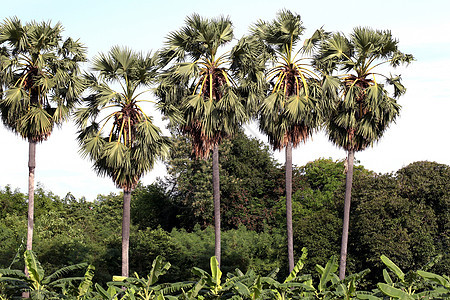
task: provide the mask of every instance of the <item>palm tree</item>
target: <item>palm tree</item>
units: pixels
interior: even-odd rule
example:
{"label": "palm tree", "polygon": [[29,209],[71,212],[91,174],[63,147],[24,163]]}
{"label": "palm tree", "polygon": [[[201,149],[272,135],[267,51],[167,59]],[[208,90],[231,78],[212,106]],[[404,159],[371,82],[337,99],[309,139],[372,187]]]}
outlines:
{"label": "palm tree", "polygon": [[252,33],[259,41],[263,42],[268,56],[270,67],[267,72],[267,80],[270,86],[259,110],[259,126],[261,131],[268,135],[269,141],[276,151],[285,148],[286,154],[285,166],[286,170],[286,211],[289,272],[294,268],[292,217],[292,148],[297,146],[301,142],[305,142],[322,123],[322,116],[329,104],[321,98],[321,88],[319,77],[309,67],[305,58],[300,57],[301,50],[294,50],[299,41],[304,29],[300,16],[287,10],[281,10],[273,21],[269,22],[259,21],[252,29]]}
{"label": "palm tree", "polygon": [[27,250],[32,250],[34,215],[34,188],[36,144],[48,139],[55,125],[60,125],[68,118],[79,98],[84,87],[83,82],[79,75],[79,63],[85,61],[85,49],[80,42],[69,38],[63,41],[61,34],[63,30],[60,22],[53,26],[50,22],[30,22],[23,25],[17,17],[3,21],[0,26],[1,65],[0,76],[0,92],[2,92],[0,103],[1,118],[5,126],[29,142],[29,149],[28,208]]}
{"label": "palm tree", "polygon": [[[335,88],[335,97],[336,105],[329,118],[326,125],[326,130],[330,140],[336,145],[346,150],[348,154],[347,161],[346,187],[339,277],[343,279],[345,275],[350,208],[353,171],[354,153],[362,150],[379,140],[390,124],[399,115],[400,107],[396,99],[407,91],[401,83],[400,76],[387,76],[379,73],[378,69],[386,64],[395,67],[403,63],[410,63],[413,59],[412,55],[404,54],[398,50],[398,41],[394,39],[389,31],[382,31],[359,27],[354,29],[349,38],[340,33],[334,33],[319,43],[319,51],[315,58],[315,65],[325,73],[324,81]],[[392,92],[387,91],[387,85],[392,86]],[[386,86],[380,81],[384,78],[386,82]]]}
{"label": "palm tree", "polygon": [[[149,54],[145,56],[125,48],[113,47],[108,54],[101,54],[94,59],[92,69],[95,73],[86,75],[90,93],[82,102],[86,105],[77,111],[76,115],[80,129],[78,138],[82,155],[93,161],[95,171],[102,176],[106,175],[112,178],[117,187],[123,189],[122,257],[122,276],[128,277],[129,262],[130,209],[131,193],[143,175],[152,169],[156,160],[164,156],[168,152],[169,146],[168,139],[161,135],[160,129],[153,124],[151,117],[145,114],[141,106],[150,100],[138,99],[148,90],[140,90],[140,88],[147,86],[153,82],[157,74],[157,66],[155,57]],[[119,90],[115,90],[116,86]]]}
{"label": "palm tree", "polygon": [[[236,132],[240,125],[248,119],[249,112],[256,107],[255,102],[257,98],[258,86],[257,78],[261,78],[259,71],[246,73],[239,67],[250,61],[250,49],[256,58],[256,49],[243,39],[231,52],[219,54],[219,50],[233,39],[232,22],[227,18],[207,19],[195,14],[186,19],[186,25],[177,31],[171,32],[168,36],[165,47],[161,52],[161,63],[167,67],[161,78],[157,92],[162,106],[176,108],[179,112],[179,118],[174,122],[183,133],[191,137],[194,155],[198,158],[207,158],[213,151],[213,189],[215,240],[215,255],[220,265],[221,248],[220,241],[220,193],[219,170],[219,145],[223,139],[231,136]],[[253,60],[254,64],[259,60]]]}

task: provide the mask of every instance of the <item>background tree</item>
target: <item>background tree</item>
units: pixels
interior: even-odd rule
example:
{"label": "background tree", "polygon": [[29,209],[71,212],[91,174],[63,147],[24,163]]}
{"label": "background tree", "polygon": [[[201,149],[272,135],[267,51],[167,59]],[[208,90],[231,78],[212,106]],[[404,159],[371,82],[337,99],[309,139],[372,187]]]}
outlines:
{"label": "background tree", "polygon": [[4,21],[0,26],[0,41],[2,61],[0,73],[2,96],[0,100],[1,117],[5,126],[29,142],[28,210],[27,250],[32,250],[34,215],[34,189],[36,144],[48,139],[55,125],[60,125],[68,118],[79,98],[84,87],[79,76],[79,63],[85,61],[85,49],[80,42],[69,38],[63,40],[62,35],[63,28],[60,23],[53,25],[49,22],[43,22],[39,23],[32,21],[23,25],[18,18],[11,18]]}
{"label": "background tree", "polygon": [[[406,272],[421,268],[437,254],[443,257],[428,270],[443,275],[449,270],[448,234],[446,230],[448,206],[442,207],[448,199],[448,166],[432,162],[415,162],[392,174],[378,174],[355,165],[352,193],[352,209],[347,272],[352,273],[368,268],[372,270],[365,278],[365,285],[369,290],[377,281],[384,281],[381,270],[386,266],[377,258],[385,253]],[[100,195],[93,201],[60,198],[39,186],[36,190],[35,237],[33,246],[44,268],[51,273],[69,264],[88,262],[95,266],[95,281],[104,286],[120,268],[121,244],[121,221],[123,201],[123,194]],[[222,179],[224,191],[232,190],[246,196],[245,201],[234,206],[227,206],[228,212],[223,215],[223,246],[222,269],[231,272],[238,266],[243,272],[251,269],[264,276],[279,267],[278,279],[284,279],[287,275],[285,230],[282,225],[285,221],[285,203],[283,199],[283,168],[278,167],[277,176],[264,185],[275,187],[275,192],[269,192],[266,198],[256,197],[259,187],[240,186],[239,182],[251,182],[252,174],[245,175],[246,166],[232,174],[232,162],[245,160],[246,155],[234,157],[226,141],[221,147],[223,165]],[[179,212],[183,209],[170,193],[164,201],[165,190],[162,185],[137,186],[132,195],[132,221],[130,233],[130,272],[137,271],[140,275],[149,274],[151,261],[159,254],[172,264],[166,278],[167,282],[194,279],[191,269],[195,266],[207,269],[209,259],[214,253],[214,228],[195,226]],[[308,258],[303,269],[303,274],[314,273],[316,264],[324,265],[332,255],[339,254],[345,190],[344,162],[321,159],[293,169],[293,222],[295,254],[300,253],[302,247],[308,247]],[[5,206],[0,219],[0,268],[22,269],[21,252],[25,249],[26,227],[25,216],[27,196],[14,189],[6,187],[0,190],[0,208]],[[248,153],[250,162],[260,165],[251,145],[257,143],[238,136],[229,141],[237,140],[236,149],[246,145],[239,153]],[[247,218],[240,215],[241,203],[248,206],[250,215],[264,215],[268,209],[273,216],[260,226],[257,218]],[[162,206],[177,226],[166,228],[166,216],[155,212]],[[239,201],[237,197],[229,197],[227,191],[222,199],[224,204],[229,201]],[[148,215],[134,214],[133,211],[149,211]],[[265,176],[256,176],[254,182],[260,182]],[[160,229],[151,215],[162,223]],[[255,170],[256,175],[267,169]]]}
{"label": "background tree", "polygon": [[[270,149],[257,139],[246,136],[240,129],[232,138],[223,141],[220,146],[221,186],[221,203],[222,207],[221,226],[222,230],[237,229],[241,224],[250,230],[262,231],[267,227],[276,227],[276,205],[283,196],[283,171],[273,157]],[[189,138],[183,135],[175,135],[173,139],[173,148],[166,163],[168,176],[161,181],[162,186],[166,189],[170,204],[165,204],[166,209],[170,207],[177,214],[172,219],[177,228],[184,228],[189,231],[197,224],[204,228],[214,224],[213,215],[213,203],[211,203],[211,179],[212,159],[198,160],[192,153]],[[153,201],[149,196],[144,200],[148,203]],[[160,225],[164,228],[165,221]]]}
{"label": "background tree", "polygon": [[[94,59],[92,68],[97,74],[90,74],[86,76],[91,94],[84,99],[85,106],[77,111],[77,115],[80,129],[78,138],[83,156],[88,158],[94,162],[94,168],[99,175],[106,175],[112,178],[117,187],[123,189],[122,257],[122,276],[128,276],[129,265],[128,261],[130,226],[130,208],[131,192],[137,185],[141,176],[152,169],[155,161],[167,153],[169,145],[168,139],[162,136],[160,129],[153,124],[151,117],[145,114],[141,106],[143,102],[150,102],[138,98],[145,92],[139,89],[152,83],[155,78],[157,69],[156,58],[150,54],[144,55],[134,52],[129,49],[117,47],[112,48],[108,54],[101,54]],[[114,90],[116,86],[122,88],[118,91]],[[104,130],[108,130],[104,137]]]}
{"label": "background tree", "polygon": [[278,13],[276,18],[272,22],[259,21],[251,30],[257,41],[261,41],[264,45],[265,50],[264,55],[268,61],[269,65],[266,76],[270,86],[259,110],[259,126],[261,131],[268,135],[269,141],[275,150],[286,149],[286,212],[289,270],[294,269],[292,218],[292,147],[296,147],[301,142],[305,142],[322,122],[321,116],[327,105],[321,97],[321,92],[318,77],[308,66],[305,59],[300,56],[300,50],[295,49],[304,30],[300,16],[284,9]]}
{"label": "background tree", "polygon": [[[348,152],[345,203],[339,276],[342,280],[345,276],[351,194],[353,171],[354,152],[363,150],[374,142],[380,139],[384,132],[399,114],[400,107],[396,99],[404,93],[405,89],[400,80],[400,76],[388,77],[378,72],[379,67],[386,64],[395,67],[403,63],[410,63],[413,59],[412,55],[404,54],[398,50],[398,41],[394,39],[389,31],[382,31],[359,27],[354,29],[349,38],[340,33],[333,33],[320,43],[319,51],[315,58],[315,66],[324,73],[323,85],[335,88],[336,107],[331,113],[326,126],[326,130],[330,140]],[[390,93],[386,86],[391,86],[394,92]],[[381,83],[382,78],[386,78],[386,85]]]}
{"label": "background tree", "polygon": [[[220,243],[220,189],[219,166],[219,145],[223,139],[232,136],[244,121],[248,120],[248,112],[254,106],[250,105],[255,89],[238,89],[240,76],[245,75],[238,72],[240,64],[247,52],[234,50],[230,53],[220,53],[221,49],[231,41],[233,37],[232,23],[229,19],[224,17],[210,19],[194,14],[186,19],[186,25],[179,30],[170,33],[167,38],[166,47],[160,52],[163,65],[167,66],[167,70],[162,76],[161,82],[157,92],[162,106],[166,108],[172,106],[176,107],[180,111],[181,117],[177,125],[183,134],[187,134],[191,137],[194,155],[198,158],[207,158],[211,150],[213,152],[212,169],[215,235],[215,255],[220,265],[221,248]],[[240,92],[243,90],[247,92],[244,98]],[[244,49],[241,43],[239,49]]]}
{"label": "background tree", "polygon": [[397,265],[406,270],[415,270],[420,269],[439,253],[437,248],[438,242],[434,239],[438,236],[436,212],[429,206],[401,196],[400,189],[401,184],[393,174],[363,174],[356,175],[352,195],[352,205],[354,209],[351,217],[352,227],[350,231],[349,248],[352,249],[351,261],[355,264],[351,269],[356,270],[366,267],[371,268],[371,273],[367,276],[373,283],[384,279],[380,276],[385,265],[378,259],[382,254],[391,258]]}
{"label": "background tree", "polygon": [[406,198],[420,206],[428,207],[432,209],[436,217],[436,223],[437,227],[436,234],[433,238],[436,252],[443,255],[442,260],[436,266],[435,272],[444,274],[446,272],[445,267],[450,264],[450,237],[450,166],[434,162],[424,161],[419,161],[410,164],[402,169],[398,170],[396,178],[398,182],[400,196]]}

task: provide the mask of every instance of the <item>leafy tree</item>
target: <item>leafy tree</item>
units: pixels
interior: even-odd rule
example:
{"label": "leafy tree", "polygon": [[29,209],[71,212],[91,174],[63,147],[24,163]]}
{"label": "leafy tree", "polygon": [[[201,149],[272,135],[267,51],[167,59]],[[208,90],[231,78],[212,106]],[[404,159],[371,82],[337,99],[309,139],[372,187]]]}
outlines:
{"label": "leafy tree", "polygon": [[7,185],[2,189],[0,189],[0,219],[5,218],[8,214],[21,215],[25,215],[27,205],[26,200],[26,196],[17,189],[12,190],[11,186]]}
{"label": "leafy tree", "polygon": [[450,239],[450,168],[448,165],[425,161],[418,161],[410,164],[397,171],[396,176],[399,188],[399,195],[406,198],[420,206],[425,206],[432,209],[436,218],[437,231],[434,237],[434,242],[437,252],[443,255],[442,259],[435,269],[436,273],[444,274],[446,269],[450,266]]}
{"label": "leafy tree", "polygon": [[[331,112],[326,125],[326,130],[330,140],[335,144],[345,149],[348,153],[344,217],[342,239],[339,278],[344,279],[346,264],[351,192],[353,173],[354,152],[363,150],[379,139],[391,123],[399,115],[400,107],[396,100],[400,96],[406,91],[401,83],[400,76],[389,77],[379,73],[376,69],[385,64],[395,67],[403,63],[410,63],[413,59],[412,55],[402,53],[398,48],[398,41],[393,38],[390,32],[358,27],[354,29],[349,38],[340,33],[328,34],[319,44],[319,49],[314,62],[315,66],[324,73],[323,84],[329,91],[326,96],[333,96],[337,107]],[[392,97],[386,85],[393,87]],[[386,78],[386,84],[380,83],[382,78]]]}
{"label": "leafy tree", "polygon": [[[116,47],[112,48],[108,54],[101,54],[94,59],[92,68],[97,74],[90,74],[86,76],[91,94],[84,99],[85,106],[76,111],[80,129],[78,138],[83,156],[93,161],[95,169],[99,175],[106,175],[112,178],[117,187],[123,189],[122,257],[122,276],[128,277],[129,263],[130,203],[132,190],[136,187],[141,176],[152,169],[155,161],[167,153],[169,145],[168,139],[162,136],[159,128],[153,124],[151,117],[145,114],[140,105],[148,100],[138,99],[145,92],[139,89],[154,82],[157,68],[156,57],[149,55],[143,55],[126,48]],[[118,91],[113,89],[117,85],[122,89]],[[104,130],[108,130],[106,126],[111,126],[104,137]]]}
{"label": "leafy tree", "polygon": [[[156,94],[160,97],[160,105],[165,108],[174,107],[180,112],[180,116],[176,124],[183,133],[187,134],[191,137],[194,155],[198,158],[207,158],[211,150],[213,152],[212,169],[215,233],[215,254],[220,265],[221,250],[220,241],[220,189],[219,166],[219,145],[223,139],[234,135],[242,123],[248,119],[248,114],[252,107],[256,89],[239,87],[240,83],[244,82],[250,86],[248,81],[239,81],[244,74],[238,71],[244,58],[253,55],[249,52],[240,50],[245,48],[242,43],[230,53],[220,54],[221,49],[232,40],[233,36],[232,22],[224,17],[210,19],[194,14],[186,19],[185,26],[179,30],[170,33],[167,38],[166,46],[161,52],[161,58],[163,66],[168,66],[162,78]],[[245,90],[246,94],[242,98],[241,90]]]}
{"label": "leafy tree", "polygon": [[176,219],[178,208],[171,202],[169,197],[166,193],[163,186],[154,182],[153,184],[146,186],[139,184],[132,194],[134,200],[131,204],[131,220],[133,224],[137,226],[142,230],[149,228],[153,229],[160,227],[167,231],[169,231],[179,223]]}
{"label": "leafy tree", "polygon": [[[276,226],[276,205],[284,192],[280,186],[284,180],[282,170],[274,159],[268,147],[255,138],[249,138],[240,129],[235,136],[224,141],[220,146],[221,188],[222,222],[221,227],[226,230],[236,228],[243,225],[252,230],[263,231],[267,224],[269,228]],[[173,138],[174,146],[166,163],[168,175],[162,182],[168,194],[171,204],[165,206],[177,213],[176,226],[191,230],[195,224],[199,224],[202,228],[213,224],[213,205],[211,201],[211,172],[212,166],[211,159],[201,160],[195,158],[192,154],[188,138],[182,135],[178,135]]]}
{"label": "leafy tree", "polygon": [[353,188],[354,192],[352,196],[355,208],[351,220],[353,227],[351,233],[350,246],[352,250],[352,258],[357,264],[355,269],[366,268],[373,270],[369,276],[373,283],[381,279],[373,276],[379,276],[384,266],[378,258],[383,254],[390,257],[402,268],[408,270],[420,269],[437,254],[434,238],[437,234],[436,214],[431,207],[410,200],[401,196],[399,182],[390,174],[371,176],[358,176]]}
{"label": "leafy tree", "polygon": [[60,23],[53,25],[49,22],[43,22],[39,23],[32,21],[23,25],[18,18],[11,18],[4,21],[0,26],[0,41],[2,60],[1,78],[2,95],[0,103],[1,118],[6,127],[18,134],[29,142],[28,216],[27,249],[32,250],[34,211],[34,189],[36,144],[46,140],[50,135],[55,125],[60,125],[68,118],[79,98],[84,87],[79,76],[79,63],[85,61],[85,49],[80,42],[69,38],[63,40],[62,35],[63,28]]}
{"label": "leafy tree", "polygon": [[175,135],[172,139],[172,149],[168,158],[165,162],[168,175],[163,181],[164,187],[170,198],[171,203],[177,208],[177,218],[179,226],[188,230],[192,230],[195,224],[199,224],[203,227],[213,224],[213,203],[211,203],[212,194],[211,190],[212,182],[212,163],[210,158],[206,159],[198,159],[193,155],[191,143],[188,137],[184,135]]}
{"label": "leafy tree", "polygon": [[292,147],[296,147],[299,143],[307,140],[322,122],[322,114],[326,109],[327,105],[325,101],[327,98],[322,99],[319,78],[308,66],[304,58],[299,57],[299,51],[295,49],[304,30],[300,16],[287,10],[283,10],[278,13],[276,18],[272,22],[259,21],[251,30],[257,41],[262,42],[266,50],[264,54],[269,64],[267,72],[268,90],[259,110],[259,124],[260,130],[267,134],[271,145],[277,150],[286,149],[286,213],[289,269],[291,272],[294,266],[293,245],[292,214]]}

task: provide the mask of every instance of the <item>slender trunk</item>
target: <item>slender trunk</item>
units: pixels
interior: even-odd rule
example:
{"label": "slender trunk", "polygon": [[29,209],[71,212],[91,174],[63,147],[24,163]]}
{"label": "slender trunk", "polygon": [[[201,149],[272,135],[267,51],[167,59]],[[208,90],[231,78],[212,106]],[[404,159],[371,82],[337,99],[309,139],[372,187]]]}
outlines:
{"label": "slender trunk", "polygon": [[[33,235],[34,223],[34,190],[35,172],[36,160],[35,162],[36,152],[36,142],[32,141],[29,141],[29,155],[28,166],[29,170],[28,183],[28,210],[27,231],[27,235],[26,250],[32,250]],[[22,295],[23,298],[29,298],[29,293],[25,291]],[[26,276],[30,276],[28,270],[25,266],[25,272]]]}
{"label": "slender trunk", "polygon": [[131,194],[131,190],[125,189],[123,191],[124,196],[123,197],[123,211],[122,234],[122,276],[128,277],[129,273],[129,248],[130,226],[130,210]]}
{"label": "slender trunk", "polygon": [[347,164],[348,162],[348,168],[346,176],[346,185],[344,207],[344,213],[343,226],[341,248],[340,262],[339,273],[339,277],[342,281],[345,277],[348,239],[349,225],[350,213],[351,195],[353,175],[354,150],[349,150],[348,153]]}
{"label": "slender trunk", "polygon": [[292,213],[292,145],[290,141],[286,147],[286,157],[285,166],[286,172],[285,176],[286,186],[286,212],[287,234],[288,258],[289,268],[289,272],[293,271],[294,265],[293,240],[293,236]]}
{"label": "slender trunk", "polygon": [[36,149],[36,142],[29,141],[29,157],[28,166],[29,170],[28,187],[28,216],[27,239],[27,250],[32,250],[33,233],[34,221],[34,189],[35,171],[36,161],[35,163]]}
{"label": "slender trunk", "polygon": [[215,144],[213,151],[213,159],[212,163],[213,173],[213,190],[214,212],[215,238],[215,256],[217,260],[220,268],[221,260],[221,230],[220,207],[220,189],[219,166],[219,146]]}

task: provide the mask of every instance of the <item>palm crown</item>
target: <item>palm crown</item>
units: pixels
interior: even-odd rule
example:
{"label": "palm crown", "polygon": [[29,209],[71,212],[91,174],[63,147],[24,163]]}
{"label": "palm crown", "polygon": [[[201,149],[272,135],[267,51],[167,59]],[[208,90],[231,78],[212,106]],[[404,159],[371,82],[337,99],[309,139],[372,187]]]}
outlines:
{"label": "palm crown", "polygon": [[[327,130],[331,141],[347,150],[359,151],[364,149],[374,141],[380,138],[391,122],[399,115],[400,107],[396,99],[406,91],[400,80],[400,76],[385,76],[378,71],[381,66],[386,64],[395,67],[403,63],[410,63],[413,59],[412,55],[404,54],[398,50],[397,41],[392,37],[390,32],[357,27],[349,38],[340,33],[332,34],[322,42],[314,63],[326,76],[325,80],[336,89],[337,108],[332,114],[327,125]],[[383,77],[387,85],[380,82]],[[391,93],[386,89],[391,85]],[[342,71],[344,74],[335,74]]]}
{"label": "palm crown", "polygon": [[281,149],[291,142],[294,147],[300,142],[306,140],[321,123],[321,117],[326,109],[327,101],[321,101],[321,91],[319,77],[310,69],[301,55],[302,49],[296,51],[295,48],[299,41],[304,29],[300,16],[289,11],[280,11],[272,22],[259,21],[252,29],[252,34],[265,44],[266,56],[271,66],[267,73],[267,79],[270,84],[267,96],[263,101],[259,113],[260,129],[269,136],[269,141],[275,149]]}
{"label": "palm crown", "polygon": [[52,131],[54,124],[60,124],[67,119],[75,105],[84,87],[82,82],[78,76],[79,70],[79,63],[85,61],[85,49],[80,43],[69,38],[63,41],[61,35],[63,28],[59,22],[54,27],[50,23],[43,22],[39,23],[33,22],[22,25],[17,18],[7,20],[1,24],[0,40],[2,61],[2,69],[1,84],[4,89],[0,106],[3,121],[6,126],[28,140],[35,142],[40,142],[47,139]]}
{"label": "palm crown", "polygon": [[[85,107],[78,110],[76,114],[80,126],[79,139],[82,154],[94,161],[94,168],[99,174],[110,176],[118,187],[130,190],[136,186],[141,176],[152,169],[154,163],[158,157],[164,156],[168,149],[168,139],[162,136],[159,128],[153,124],[151,117],[145,114],[141,106],[142,102],[150,102],[138,98],[146,92],[139,89],[152,83],[156,75],[156,60],[154,56],[145,56],[125,48],[113,47],[107,55],[101,54],[94,60],[92,69],[98,74],[87,74],[86,78],[91,94],[84,99]],[[119,87],[119,91],[113,90],[115,86]]]}
{"label": "palm crown", "polygon": [[[233,67],[238,63],[232,60],[232,55],[227,52],[219,55],[219,49],[233,39],[232,23],[228,18],[206,19],[195,14],[186,19],[186,26],[177,31],[170,33],[165,47],[161,53],[162,63],[166,65],[172,63],[168,69],[163,75],[157,93],[164,105],[171,104],[177,107],[182,115],[179,119],[182,131],[189,134],[193,140],[194,151],[197,157],[207,157],[214,146],[220,143],[221,139],[233,134],[242,122],[246,120],[246,107],[236,85]],[[240,52],[234,51],[235,57],[239,56]]]}

